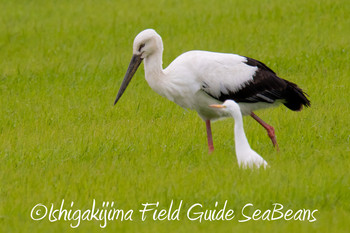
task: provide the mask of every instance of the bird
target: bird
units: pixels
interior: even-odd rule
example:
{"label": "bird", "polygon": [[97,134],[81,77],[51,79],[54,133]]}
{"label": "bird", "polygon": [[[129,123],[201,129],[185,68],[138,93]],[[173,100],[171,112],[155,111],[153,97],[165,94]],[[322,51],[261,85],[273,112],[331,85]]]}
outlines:
{"label": "bird", "polygon": [[267,163],[256,151],[252,150],[247,139],[243,126],[243,120],[240,108],[238,104],[232,100],[227,100],[222,104],[214,104],[209,106],[213,108],[220,109],[224,112],[228,113],[233,117],[235,122],[234,127],[235,148],[237,160],[240,168],[258,168],[262,165],[265,169],[268,165]]}
{"label": "bird", "polygon": [[236,54],[194,50],[183,53],[170,63],[164,70],[162,65],[163,43],[161,36],[153,29],[145,29],[136,36],[133,42],[133,54],[113,105],[119,101],[139,66],[144,61],[145,78],[149,86],[158,94],[186,109],[195,110],[204,121],[206,125],[208,147],[209,153],[214,151],[211,122],[229,116],[229,115],[208,106],[212,104],[221,104],[226,100],[231,99],[238,103],[243,115],[249,115],[265,128],[274,146],[278,150],[278,145],[273,127],[265,122],[254,113],[253,111],[283,104],[288,108],[294,111],[300,111],[304,106],[309,107],[310,103],[305,92],[295,84],[277,76],[275,72],[258,60]]}

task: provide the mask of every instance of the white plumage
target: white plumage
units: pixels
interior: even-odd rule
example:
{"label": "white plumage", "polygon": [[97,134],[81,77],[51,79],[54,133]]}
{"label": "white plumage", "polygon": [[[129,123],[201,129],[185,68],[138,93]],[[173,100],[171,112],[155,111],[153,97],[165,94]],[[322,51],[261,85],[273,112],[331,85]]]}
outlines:
{"label": "white plumage", "polygon": [[239,166],[243,168],[254,168],[254,167],[258,168],[262,165],[265,169],[268,164],[259,154],[252,150],[247,139],[244,131],[242,115],[238,104],[231,100],[227,100],[221,105],[211,105],[209,106],[216,109],[220,109],[224,112],[228,113],[234,118],[235,122],[234,128],[235,146],[236,155]]}
{"label": "white plumage", "polygon": [[[163,45],[161,37],[152,29],[147,29],[138,34],[134,40],[133,47],[133,55],[115,101],[115,105],[124,92],[134,74],[141,63],[144,59],[145,77],[150,87],[160,95],[174,102],[184,108],[188,108],[197,111],[199,115],[206,123],[209,151],[213,151],[213,146],[210,121],[229,116],[229,114],[209,107],[209,105],[221,103],[227,99],[234,99],[240,106],[241,110],[244,115],[250,115],[260,123],[268,132],[273,144],[277,146],[273,128],[265,123],[253,113],[254,110],[274,106],[282,102],[288,107],[294,110],[300,110],[302,106],[310,103],[300,101],[300,95],[304,96],[302,90],[292,83],[277,77],[274,72],[262,63],[250,58],[233,54],[218,53],[203,51],[190,51],[183,54],[178,57],[165,69],[162,68]],[[294,109],[286,105],[291,105]]]}
{"label": "white plumage", "polygon": [[[169,99],[174,98],[173,101],[182,107],[196,110],[204,120],[223,117],[218,112],[204,106],[208,103],[213,103],[213,97],[219,98],[221,94],[228,94],[236,91],[244,87],[246,83],[253,81],[253,76],[257,69],[257,67],[246,65],[241,65],[247,60],[243,57],[232,54],[217,53],[204,51],[191,51],[183,54],[178,57],[163,71],[166,78],[163,86],[169,88],[159,88],[155,87],[154,90],[160,94],[166,92],[165,96]],[[247,111],[245,115],[250,114],[251,111]],[[148,75],[146,71],[146,80]],[[212,96],[208,96],[209,92]]]}

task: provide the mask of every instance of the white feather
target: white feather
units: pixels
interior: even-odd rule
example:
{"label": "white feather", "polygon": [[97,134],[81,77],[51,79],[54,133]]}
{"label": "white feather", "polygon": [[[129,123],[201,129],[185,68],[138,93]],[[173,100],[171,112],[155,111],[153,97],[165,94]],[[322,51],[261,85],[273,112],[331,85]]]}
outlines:
{"label": "white feather", "polygon": [[235,102],[231,100],[228,100],[223,103],[224,108],[220,108],[221,111],[229,113],[233,117],[235,121],[234,131],[236,156],[239,166],[243,168],[258,168],[262,165],[265,169],[268,165],[267,162],[257,153],[251,148],[245,134],[243,126],[243,121],[242,116],[239,105]]}

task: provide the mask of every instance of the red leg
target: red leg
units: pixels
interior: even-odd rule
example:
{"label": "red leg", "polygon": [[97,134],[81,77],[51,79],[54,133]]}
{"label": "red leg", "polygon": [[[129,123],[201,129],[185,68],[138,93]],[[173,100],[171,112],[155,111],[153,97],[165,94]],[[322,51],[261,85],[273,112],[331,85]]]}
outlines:
{"label": "red leg", "polygon": [[253,119],[254,119],[260,124],[267,130],[268,135],[270,138],[272,142],[274,147],[279,151],[279,147],[276,139],[275,132],[273,127],[269,125],[256,115],[253,112],[250,114]]}
{"label": "red leg", "polygon": [[206,123],[207,137],[208,143],[209,153],[212,153],[214,150],[212,135],[211,128],[211,124],[210,120],[206,120],[205,123]]}

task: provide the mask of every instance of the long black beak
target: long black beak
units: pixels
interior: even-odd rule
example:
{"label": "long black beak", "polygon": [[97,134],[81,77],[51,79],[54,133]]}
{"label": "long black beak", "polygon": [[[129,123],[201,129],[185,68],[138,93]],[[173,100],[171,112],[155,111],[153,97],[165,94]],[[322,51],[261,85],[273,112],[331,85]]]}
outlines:
{"label": "long black beak", "polygon": [[124,77],[123,81],[119,90],[116,98],[114,104],[115,105],[121,97],[128,85],[132,78],[142,61],[141,55],[133,55],[129,65],[126,73]]}

